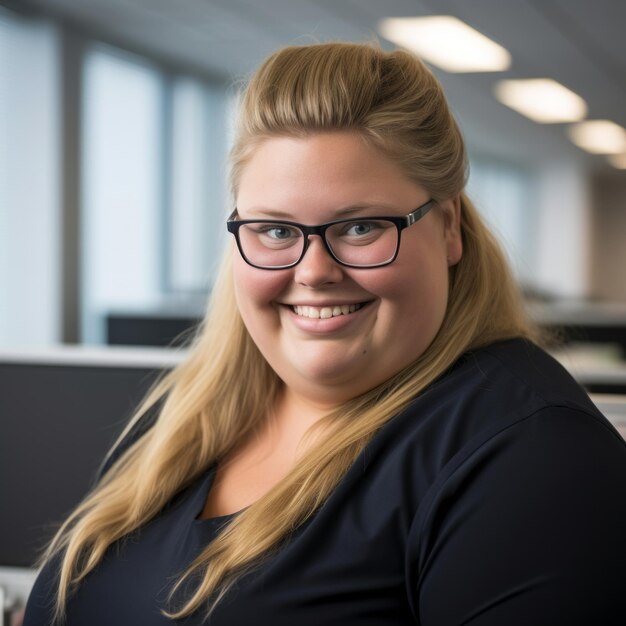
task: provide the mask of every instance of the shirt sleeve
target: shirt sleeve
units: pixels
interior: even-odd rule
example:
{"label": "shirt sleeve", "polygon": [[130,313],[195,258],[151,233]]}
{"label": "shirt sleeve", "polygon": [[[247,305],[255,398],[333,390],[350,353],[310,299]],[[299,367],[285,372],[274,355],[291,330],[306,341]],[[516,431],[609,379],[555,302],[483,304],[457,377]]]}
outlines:
{"label": "shirt sleeve", "polygon": [[548,407],[490,437],[453,468],[412,524],[408,558],[412,574],[409,587],[414,613],[422,626],[485,626],[626,625],[626,444],[612,427],[598,417],[568,407]]}

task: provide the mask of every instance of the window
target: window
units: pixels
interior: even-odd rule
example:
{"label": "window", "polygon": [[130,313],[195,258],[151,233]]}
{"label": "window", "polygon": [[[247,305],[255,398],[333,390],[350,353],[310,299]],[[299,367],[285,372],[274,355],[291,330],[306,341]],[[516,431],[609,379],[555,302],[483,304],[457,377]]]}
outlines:
{"label": "window", "polygon": [[225,112],[225,99],[223,90],[186,77],[181,77],[173,82],[172,103],[172,140],[171,161],[172,183],[168,230],[169,254],[167,289],[179,293],[205,293],[210,286],[212,273],[225,235],[225,219],[228,213],[224,189],[226,175],[224,161],[226,149]]}
{"label": "window", "polygon": [[81,226],[81,277],[82,340],[90,344],[104,341],[106,315],[114,310],[147,307],[157,299],[161,289],[161,274],[163,205],[161,181],[163,168],[162,123],[163,84],[158,71],[143,62],[103,47],[95,47],[87,53],[84,66],[82,179],[83,183]]}
{"label": "window", "polygon": [[522,283],[526,284],[532,282],[536,255],[536,239],[534,231],[537,215],[533,176],[523,168],[487,159],[472,158],[468,186],[468,192],[472,200],[500,242],[508,256],[515,274]]}
{"label": "window", "polygon": [[201,314],[221,245],[226,236],[223,222],[227,214],[224,199],[226,136],[225,124],[227,100],[224,89],[190,77],[172,75],[135,57],[104,46],[89,49],[84,63],[82,193],[82,258],[81,303],[82,340],[90,344],[106,341],[106,318],[108,313],[168,313],[184,304],[186,313],[193,309]]}
{"label": "window", "polygon": [[24,19],[0,8],[0,345],[37,345],[54,343],[60,340],[60,325],[61,273],[59,211],[60,184],[58,120],[59,108],[59,35],[54,25],[42,20]]}

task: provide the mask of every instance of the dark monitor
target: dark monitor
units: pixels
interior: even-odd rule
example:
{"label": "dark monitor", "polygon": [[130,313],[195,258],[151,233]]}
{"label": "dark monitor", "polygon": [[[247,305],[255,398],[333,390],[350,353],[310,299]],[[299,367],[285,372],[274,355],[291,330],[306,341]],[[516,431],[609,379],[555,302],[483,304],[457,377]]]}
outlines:
{"label": "dark monitor", "polygon": [[41,549],[53,535],[58,525],[77,504],[93,484],[99,466],[136,407],[158,375],[180,359],[180,353],[175,351],[107,348],[96,351],[77,348],[42,354],[0,355],[0,501],[2,505],[0,519],[0,567],[32,567]]}
{"label": "dark monitor", "polygon": [[197,328],[201,321],[201,317],[167,315],[155,313],[111,313],[106,316],[106,343],[109,345],[182,347],[189,344],[192,340]]}

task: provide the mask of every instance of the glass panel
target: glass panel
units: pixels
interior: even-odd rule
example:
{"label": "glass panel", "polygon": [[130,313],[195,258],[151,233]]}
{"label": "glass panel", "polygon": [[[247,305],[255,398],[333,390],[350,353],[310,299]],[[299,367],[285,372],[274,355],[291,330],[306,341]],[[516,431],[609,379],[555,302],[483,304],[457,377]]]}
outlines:
{"label": "glass panel", "polygon": [[210,87],[196,80],[187,77],[174,80],[172,98],[172,188],[170,217],[167,232],[169,239],[169,266],[168,289],[179,292],[206,292],[212,281],[211,271],[219,254],[224,236],[224,219],[227,214],[224,191],[226,140],[224,117],[225,98],[223,89]]}
{"label": "glass panel", "polygon": [[84,68],[83,130],[84,142],[82,169],[84,177],[82,216],[82,311],[83,341],[93,343],[104,342],[106,314],[151,305],[161,292],[161,251],[162,198],[160,181],[162,169],[162,85],[160,75],[151,67],[106,48],[93,48],[86,56]]}
{"label": "glass panel", "polygon": [[57,29],[48,22],[21,18],[0,8],[0,345],[39,345],[60,342],[61,272],[59,215],[60,211],[60,171],[58,160],[60,141],[58,130],[59,110],[59,38]]}
{"label": "glass panel", "polygon": [[532,175],[523,168],[485,159],[472,159],[468,187],[470,196],[507,253],[517,277],[523,282],[531,280],[535,271],[536,259],[535,243],[536,239],[534,230],[537,220],[536,202]]}

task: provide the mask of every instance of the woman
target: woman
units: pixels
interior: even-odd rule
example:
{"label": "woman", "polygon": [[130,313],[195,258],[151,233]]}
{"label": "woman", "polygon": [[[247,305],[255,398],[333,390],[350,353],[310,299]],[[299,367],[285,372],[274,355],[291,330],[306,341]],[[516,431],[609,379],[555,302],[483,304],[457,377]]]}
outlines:
{"label": "woman", "polygon": [[368,45],[329,44],[283,49],[265,61],[247,88],[231,161],[234,210],[227,224],[236,242],[226,256],[203,329],[187,362],[170,374],[148,398],[108,460],[99,483],[67,521],[51,545],[27,607],[26,626],[66,618],[68,624],[250,624],[426,624],[623,624],[625,613],[619,590],[626,573],[624,544],[626,445],[571,378],[532,342],[537,333],[524,318],[519,297],[500,251],[465,195],[466,158],[462,139],[436,80],[418,60],[404,52],[387,53]]}

